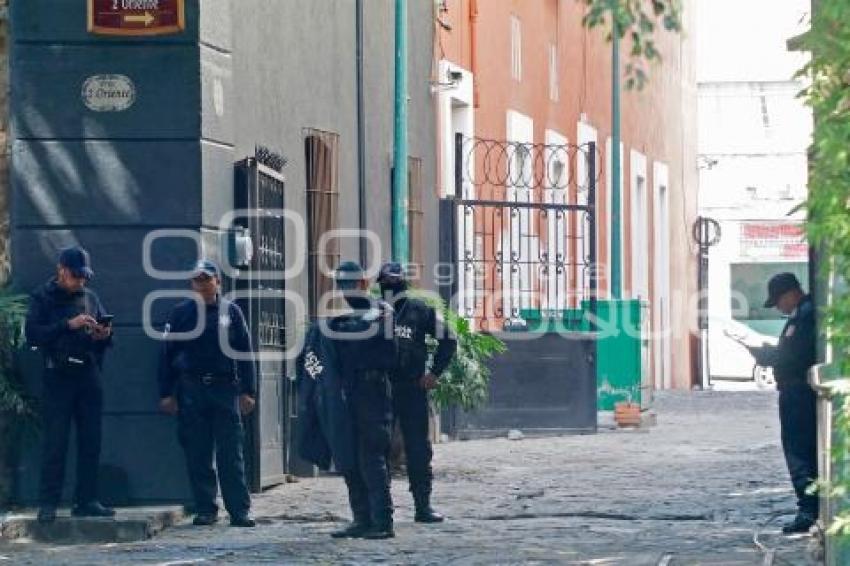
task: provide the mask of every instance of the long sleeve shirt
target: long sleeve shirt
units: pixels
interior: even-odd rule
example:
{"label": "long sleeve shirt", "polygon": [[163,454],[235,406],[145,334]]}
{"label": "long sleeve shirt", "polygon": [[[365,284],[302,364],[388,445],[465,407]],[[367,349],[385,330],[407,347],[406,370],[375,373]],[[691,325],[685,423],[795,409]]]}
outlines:
{"label": "long sleeve shirt", "polygon": [[[236,304],[219,298],[214,304],[206,304],[193,300],[184,301],[175,307],[169,316],[164,330],[158,377],[159,393],[162,398],[174,395],[176,386],[181,375],[198,376],[207,374],[238,377],[240,394],[256,395],[257,368],[250,334],[242,311]],[[195,337],[190,334],[199,327],[200,332]],[[199,324],[198,316],[201,312],[203,317]],[[224,340],[220,340],[221,333],[225,333]],[[223,344],[230,347],[222,349]]]}
{"label": "long sleeve shirt", "polygon": [[816,362],[816,341],[817,337],[814,305],[810,296],[804,296],[794,313],[790,316],[784,327],[776,346],[765,346],[749,349],[759,365],[773,368],[777,386],[780,390],[789,385],[807,383],[807,372]]}

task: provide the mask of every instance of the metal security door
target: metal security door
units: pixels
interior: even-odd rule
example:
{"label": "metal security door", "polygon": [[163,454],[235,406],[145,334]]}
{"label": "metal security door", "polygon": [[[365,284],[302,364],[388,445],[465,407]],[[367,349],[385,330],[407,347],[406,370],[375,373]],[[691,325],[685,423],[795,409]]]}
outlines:
{"label": "metal security door", "polygon": [[282,483],[285,478],[288,446],[287,415],[287,386],[284,355],[286,344],[284,281],[280,274],[284,269],[284,221],[283,216],[285,178],[280,172],[264,165],[254,157],[237,164],[235,206],[246,211],[238,220],[250,233],[255,248],[250,267],[236,279],[241,298],[239,302],[245,312],[257,356],[259,373],[258,394],[256,411],[247,421],[246,461],[252,490],[256,492],[271,485]]}

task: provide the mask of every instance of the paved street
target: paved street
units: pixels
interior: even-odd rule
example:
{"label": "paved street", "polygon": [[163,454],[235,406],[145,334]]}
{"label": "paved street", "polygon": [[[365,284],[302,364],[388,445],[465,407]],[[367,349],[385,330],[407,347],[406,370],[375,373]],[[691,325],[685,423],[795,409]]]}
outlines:
{"label": "paved street", "polygon": [[[254,530],[236,530],[222,525],[211,528],[176,527],[150,542],[124,545],[54,547],[19,544],[0,547],[0,563],[29,564],[373,564],[583,564],[636,566],[646,564],[764,564],[764,557],[752,543],[753,531],[779,513],[793,512],[793,501],[780,450],[775,393],[769,392],[664,393],[657,401],[658,426],[648,431],[605,431],[593,436],[457,442],[436,447],[436,504],[450,519],[441,526],[420,526],[412,522],[412,508],[404,480],[394,482],[398,538],[389,542],[333,541],[327,535],[348,516],[341,479],[324,478],[287,485],[256,498],[255,512],[263,525]],[[791,540],[777,534],[780,518],[766,528],[761,540],[769,547],[778,549],[776,563],[803,565],[812,563],[807,550],[808,539]]]}

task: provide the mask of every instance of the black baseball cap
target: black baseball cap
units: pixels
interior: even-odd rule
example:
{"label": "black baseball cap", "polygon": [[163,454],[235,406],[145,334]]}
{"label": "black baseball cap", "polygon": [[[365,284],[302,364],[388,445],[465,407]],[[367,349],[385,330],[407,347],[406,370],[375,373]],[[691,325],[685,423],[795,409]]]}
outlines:
{"label": "black baseball cap", "polygon": [[401,264],[397,262],[386,262],[381,268],[377,279],[378,283],[397,283],[406,282],[406,274]]}
{"label": "black baseball cap", "polygon": [[771,278],[768,283],[768,298],[764,304],[764,308],[771,308],[776,306],[781,296],[790,291],[802,289],[800,283],[794,274],[789,272],[785,272],[776,275]]}
{"label": "black baseball cap", "polygon": [[356,288],[358,283],[365,278],[364,272],[359,263],[352,261],[347,261],[340,264],[335,271],[334,278],[337,288],[344,290],[350,290]]}
{"label": "black baseball cap", "polygon": [[87,251],[81,247],[73,246],[64,249],[60,251],[58,259],[58,264],[67,269],[76,277],[84,278],[88,280],[93,279],[94,273],[91,267],[90,257]]}
{"label": "black baseball cap", "polygon": [[203,274],[213,277],[220,277],[220,271],[216,263],[207,259],[201,259],[194,265],[191,278],[193,279]]}

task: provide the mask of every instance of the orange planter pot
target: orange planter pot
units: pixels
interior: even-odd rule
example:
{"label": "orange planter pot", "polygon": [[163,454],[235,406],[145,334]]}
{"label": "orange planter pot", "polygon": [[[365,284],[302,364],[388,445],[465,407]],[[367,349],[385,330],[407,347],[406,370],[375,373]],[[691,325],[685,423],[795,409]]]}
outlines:
{"label": "orange planter pot", "polygon": [[636,427],[641,425],[641,412],[639,404],[626,402],[620,402],[615,404],[614,419],[618,426],[623,427]]}

